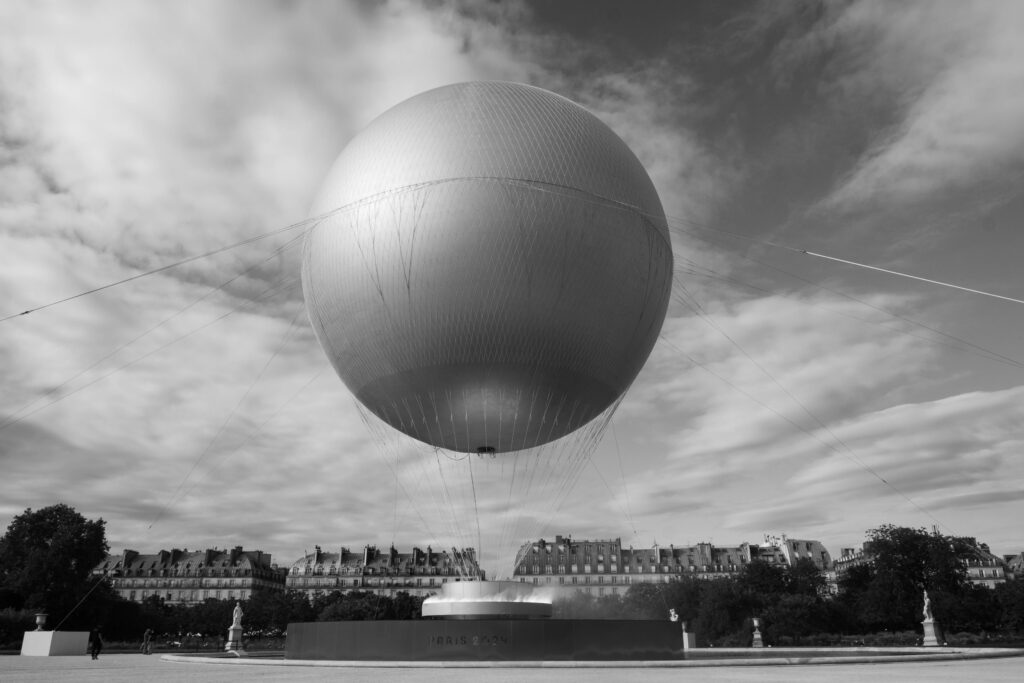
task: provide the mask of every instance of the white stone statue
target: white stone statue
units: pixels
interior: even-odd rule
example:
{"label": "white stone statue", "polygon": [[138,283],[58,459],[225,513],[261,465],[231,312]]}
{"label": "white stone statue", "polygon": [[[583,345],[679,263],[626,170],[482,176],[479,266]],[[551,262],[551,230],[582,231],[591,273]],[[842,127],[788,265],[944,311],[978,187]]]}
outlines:
{"label": "white stone statue", "polygon": [[927,589],[924,589],[923,596],[923,615],[925,620],[929,621],[933,620],[933,615],[931,607],[931,603],[930,598],[928,594]]}
{"label": "white stone statue", "polygon": [[240,627],[242,618],[244,614],[239,602],[236,601],[236,605],[233,611],[233,618],[232,627]]}
{"label": "white stone statue", "polygon": [[679,617],[677,612],[675,608],[670,608],[669,613],[669,620],[673,622],[679,621]]}

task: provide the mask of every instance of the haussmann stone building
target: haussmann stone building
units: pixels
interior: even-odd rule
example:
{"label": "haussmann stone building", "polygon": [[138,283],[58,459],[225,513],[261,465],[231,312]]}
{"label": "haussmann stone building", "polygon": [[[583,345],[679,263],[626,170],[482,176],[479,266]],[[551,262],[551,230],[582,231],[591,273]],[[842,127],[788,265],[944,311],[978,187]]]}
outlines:
{"label": "haussmann stone building", "polygon": [[279,568],[271,562],[271,555],[258,550],[250,551],[238,546],[229,550],[211,549],[196,551],[174,549],[160,551],[154,554],[141,554],[133,550],[125,550],[119,555],[109,555],[93,569],[92,575],[108,577],[113,588],[123,599],[140,602],[155,595],[170,604],[194,604],[210,599],[247,600],[256,589],[285,590],[285,570]]}
{"label": "haussmann stone building", "polygon": [[623,547],[620,539],[577,540],[567,536],[556,536],[554,541],[541,540],[524,544],[518,551],[514,569],[514,580],[555,589],[560,592],[575,590],[598,596],[625,593],[631,585],[642,583],[666,583],[688,577],[708,580],[738,575],[744,566],[755,560],[778,566],[791,566],[801,558],[811,559],[823,574],[831,568],[831,557],[819,541],[790,539],[786,537],[766,537],[764,545],[746,543],[725,547],[706,543],[684,546],[669,545],[646,548]]}
{"label": "haussmann stone building", "polygon": [[426,596],[438,592],[441,586],[449,582],[484,580],[485,576],[478,566],[475,550],[471,548],[434,551],[429,545],[425,551],[415,546],[410,552],[400,552],[392,546],[385,551],[371,545],[366,545],[361,552],[354,552],[343,546],[336,552],[326,552],[319,546],[312,552],[294,562],[287,573],[286,589],[304,592],[311,601],[316,597],[336,591],[344,592],[367,591],[382,595],[405,592],[415,596]]}

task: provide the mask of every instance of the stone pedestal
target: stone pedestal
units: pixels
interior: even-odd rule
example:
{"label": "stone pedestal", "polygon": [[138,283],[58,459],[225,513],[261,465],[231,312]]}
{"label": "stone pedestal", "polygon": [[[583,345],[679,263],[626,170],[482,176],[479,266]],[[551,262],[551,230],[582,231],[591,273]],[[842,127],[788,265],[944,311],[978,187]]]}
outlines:
{"label": "stone pedestal", "polygon": [[84,655],[88,652],[89,631],[76,632],[68,631],[30,631],[24,633],[21,656],[57,656]]}
{"label": "stone pedestal", "polygon": [[759,629],[759,619],[755,618],[754,617],[753,622],[754,629],[752,639],[752,648],[763,648],[764,646],[761,633]]}
{"label": "stone pedestal", "polygon": [[689,650],[696,648],[696,638],[695,633],[688,632],[684,630],[682,634],[683,647],[684,653]]}
{"label": "stone pedestal", "polygon": [[238,651],[242,650],[242,626],[233,625],[229,628],[228,633],[227,642],[225,646],[225,651]]}
{"label": "stone pedestal", "polygon": [[937,647],[941,645],[942,639],[941,629],[938,623],[933,619],[925,619],[922,623],[923,631],[924,635],[922,644],[926,647]]}

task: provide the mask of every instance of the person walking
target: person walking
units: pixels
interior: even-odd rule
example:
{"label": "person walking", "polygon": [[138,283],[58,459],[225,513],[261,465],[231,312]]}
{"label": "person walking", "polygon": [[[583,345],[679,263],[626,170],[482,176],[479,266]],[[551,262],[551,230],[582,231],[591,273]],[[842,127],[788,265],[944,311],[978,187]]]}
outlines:
{"label": "person walking", "polygon": [[103,641],[101,632],[101,628],[97,626],[89,633],[89,651],[92,659],[97,660],[103,645]]}
{"label": "person walking", "polygon": [[152,643],[153,631],[151,628],[147,628],[144,633],[143,638],[142,644],[140,649],[144,655],[148,655],[152,653]]}

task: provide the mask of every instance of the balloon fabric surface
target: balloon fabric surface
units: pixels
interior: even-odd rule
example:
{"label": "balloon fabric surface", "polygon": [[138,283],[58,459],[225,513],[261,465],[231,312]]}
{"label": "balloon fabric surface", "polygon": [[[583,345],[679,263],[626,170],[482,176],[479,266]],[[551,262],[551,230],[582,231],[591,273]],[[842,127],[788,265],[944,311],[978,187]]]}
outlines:
{"label": "balloon fabric surface", "polygon": [[306,235],[302,279],[308,313],[318,339],[338,374],[363,406],[393,428],[434,447],[469,453],[500,453],[537,447],[574,432],[617,402],[638,374],[659,334],[671,293],[673,259],[666,219],[655,188],[638,159],[613,131],[579,105],[543,89],[506,82],[471,82],[442,87],[410,98],[382,114],[349,143],[331,169],[314,203],[311,214],[322,217]]}

